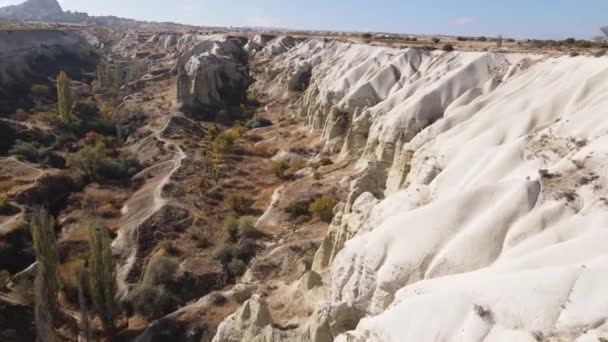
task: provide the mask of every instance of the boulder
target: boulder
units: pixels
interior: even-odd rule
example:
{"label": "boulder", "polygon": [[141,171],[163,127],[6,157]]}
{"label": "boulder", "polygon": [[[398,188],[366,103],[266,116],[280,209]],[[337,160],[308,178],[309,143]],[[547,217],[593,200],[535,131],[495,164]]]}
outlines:
{"label": "boulder", "polygon": [[177,98],[183,110],[198,113],[204,118],[214,118],[220,110],[229,110],[237,108],[246,101],[246,91],[253,81],[244,66],[248,55],[244,48],[244,41],[236,37],[202,41],[187,52],[179,59],[176,68],[178,76],[177,83]]}
{"label": "boulder", "polygon": [[243,69],[241,64],[233,60],[226,59],[211,55],[206,56],[194,57],[190,62],[190,71],[181,68],[178,73],[178,99],[183,107],[195,109],[199,111],[212,113],[232,107],[237,107],[246,100],[246,92],[252,80]]}

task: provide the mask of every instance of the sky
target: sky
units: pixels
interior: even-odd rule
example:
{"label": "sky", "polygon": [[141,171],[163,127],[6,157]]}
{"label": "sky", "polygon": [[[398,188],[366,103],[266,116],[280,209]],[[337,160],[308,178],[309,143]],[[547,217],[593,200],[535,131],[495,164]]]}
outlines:
{"label": "sky", "polygon": [[[345,31],[459,35],[476,36],[480,35],[493,36],[501,34],[505,37],[559,39],[571,37],[588,39],[601,34],[599,27],[608,24],[608,0],[427,0],[226,0],[59,0],[64,10],[74,10],[87,12],[92,15],[111,15],[142,20],[169,21],[202,26],[257,26],[283,28]],[[22,2],[24,0],[0,0],[0,6]]]}

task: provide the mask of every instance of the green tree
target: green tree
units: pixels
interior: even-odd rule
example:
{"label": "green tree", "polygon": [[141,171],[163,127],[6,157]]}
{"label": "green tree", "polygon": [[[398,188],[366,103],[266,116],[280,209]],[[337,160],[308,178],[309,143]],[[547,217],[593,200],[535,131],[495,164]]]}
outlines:
{"label": "green tree", "polygon": [[105,61],[103,61],[97,65],[97,78],[99,85],[102,89],[107,89],[111,87],[112,83],[112,70],[108,63]]}
{"label": "green tree", "polygon": [[117,307],[115,302],[114,285],[114,270],[110,244],[111,242],[107,230],[98,223],[90,223],[88,226],[88,233],[90,253],[89,262],[89,273],[90,295],[95,309],[101,320],[104,329],[107,335],[112,340],[114,333],[114,322],[117,311]]}
{"label": "green tree", "polygon": [[37,335],[37,341],[44,342],[53,341],[57,340],[53,328],[53,323],[57,308],[57,296],[59,288],[59,284],[57,274],[57,268],[59,261],[54,229],[54,220],[43,207],[35,207],[33,211],[31,222],[31,229],[32,239],[36,255],[37,263],[36,267],[37,271],[34,287],[35,299],[35,316]]}
{"label": "green tree", "polygon": [[87,282],[88,276],[86,269],[82,269],[75,275],[77,283],[78,293],[78,299],[80,311],[80,335],[83,341],[88,342],[92,340],[92,336],[89,317],[89,312],[86,299],[85,298],[85,290]]}
{"label": "green tree", "polygon": [[146,66],[144,62],[134,59],[129,63],[127,71],[126,82],[129,83],[138,80],[144,74],[146,70]]}
{"label": "green tree", "polygon": [[63,71],[61,71],[58,76],[56,82],[57,93],[58,103],[58,113],[62,121],[66,122],[70,121],[70,113],[73,103],[73,98],[70,85],[70,80],[67,74]]}
{"label": "green tree", "polygon": [[68,158],[68,164],[70,167],[74,167],[80,170],[88,180],[98,180],[99,171],[107,155],[107,150],[105,144],[101,141],[97,141],[95,146],[86,146]]}
{"label": "green tree", "polygon": [[111,86],[113,90],[119,90],[123,83],[122,75],[122,71],[120,67],[118,65],[113,68],[112,75]]}

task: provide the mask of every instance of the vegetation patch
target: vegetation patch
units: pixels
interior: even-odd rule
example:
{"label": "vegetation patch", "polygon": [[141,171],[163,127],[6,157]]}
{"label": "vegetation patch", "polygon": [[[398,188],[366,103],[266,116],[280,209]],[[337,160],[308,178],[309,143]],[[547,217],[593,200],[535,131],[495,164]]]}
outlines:
{"label": "vegetation patch", "polygon": [[335,203],[332,199],[327,196],[321,196],[314,201],[310,204],[308,209],[310,213],[311,213],[323,221],[327,223],[331,223],[334,215],[333,210]]}
{"label": "vegetation patch", "polygon": [[107,148],[104,140],[98,139],[94,146],[87,145],[72,155],[68,159],[68,166],[76,168],[84,175],[87,180],[98,182],[114,181],[129,182],[130,178],[134,175],[141,169],[141,165],[134,158],[122,156],[113,157],[116,152]]}
{"label": "vegetation patch", "polygon": [[254,201],[249,197],[243,193],[239,192],[230,194],[225,198],[224,203],[226,207],[235,212],[241,214],[247,214],[251,210],[251,206]]}
{"label": "vegetation patch", "polygon": [[135,289],[133,291],[130,298],[134,309],[138,313],[146,317],[154,319],[161,317],[175,310],[179,303],[179,299],[164,286],[154,286],[145,284],[139,286]]}

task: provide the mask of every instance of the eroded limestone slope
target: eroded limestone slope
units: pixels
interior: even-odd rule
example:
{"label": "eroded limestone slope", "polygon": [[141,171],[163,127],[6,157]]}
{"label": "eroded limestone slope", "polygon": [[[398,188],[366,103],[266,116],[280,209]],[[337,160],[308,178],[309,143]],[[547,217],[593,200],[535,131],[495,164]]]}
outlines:
{"label": "eroded limestone slope", "polygon": [[[328,289],[326,300],[307,321],[291,332],[290,339],[309,341],[409,341],[454,340],[465,341],[531,341],[557,339],[592,341],[608,336],[605,323],[608,301],[602,294],[608,283],[606,246],[608,217],[605,195],[608,122],[605,118],[608,65],[607,58],[575,57],[546,58],[542,56],[476,52],[434,52],[380,48],[330,41],[308,40],[276,57],[260,57],[255,89],[280,101],[288,91],[289,82],[305,68],[312,68],[310,83],[296,105],[313,130],[322,130],[326,150],[344,156],[360,155],[357,174],[349,178],[351,194],[341,208],[316,256],[313,270],[326,275],[324,284]],[[217,334],[216,341],[235,340],[233,336],[285,336],[285,332],[272,331],[270,318],[245,321],[236,314],[228,318]],[[341,326],[336,312],[347,312],[350,318],[363,317],[354,330],[347,324]],[[259,307],[265,300],[253,297],[248,307]],[[323,300],[316,290],[314,299]]]}

